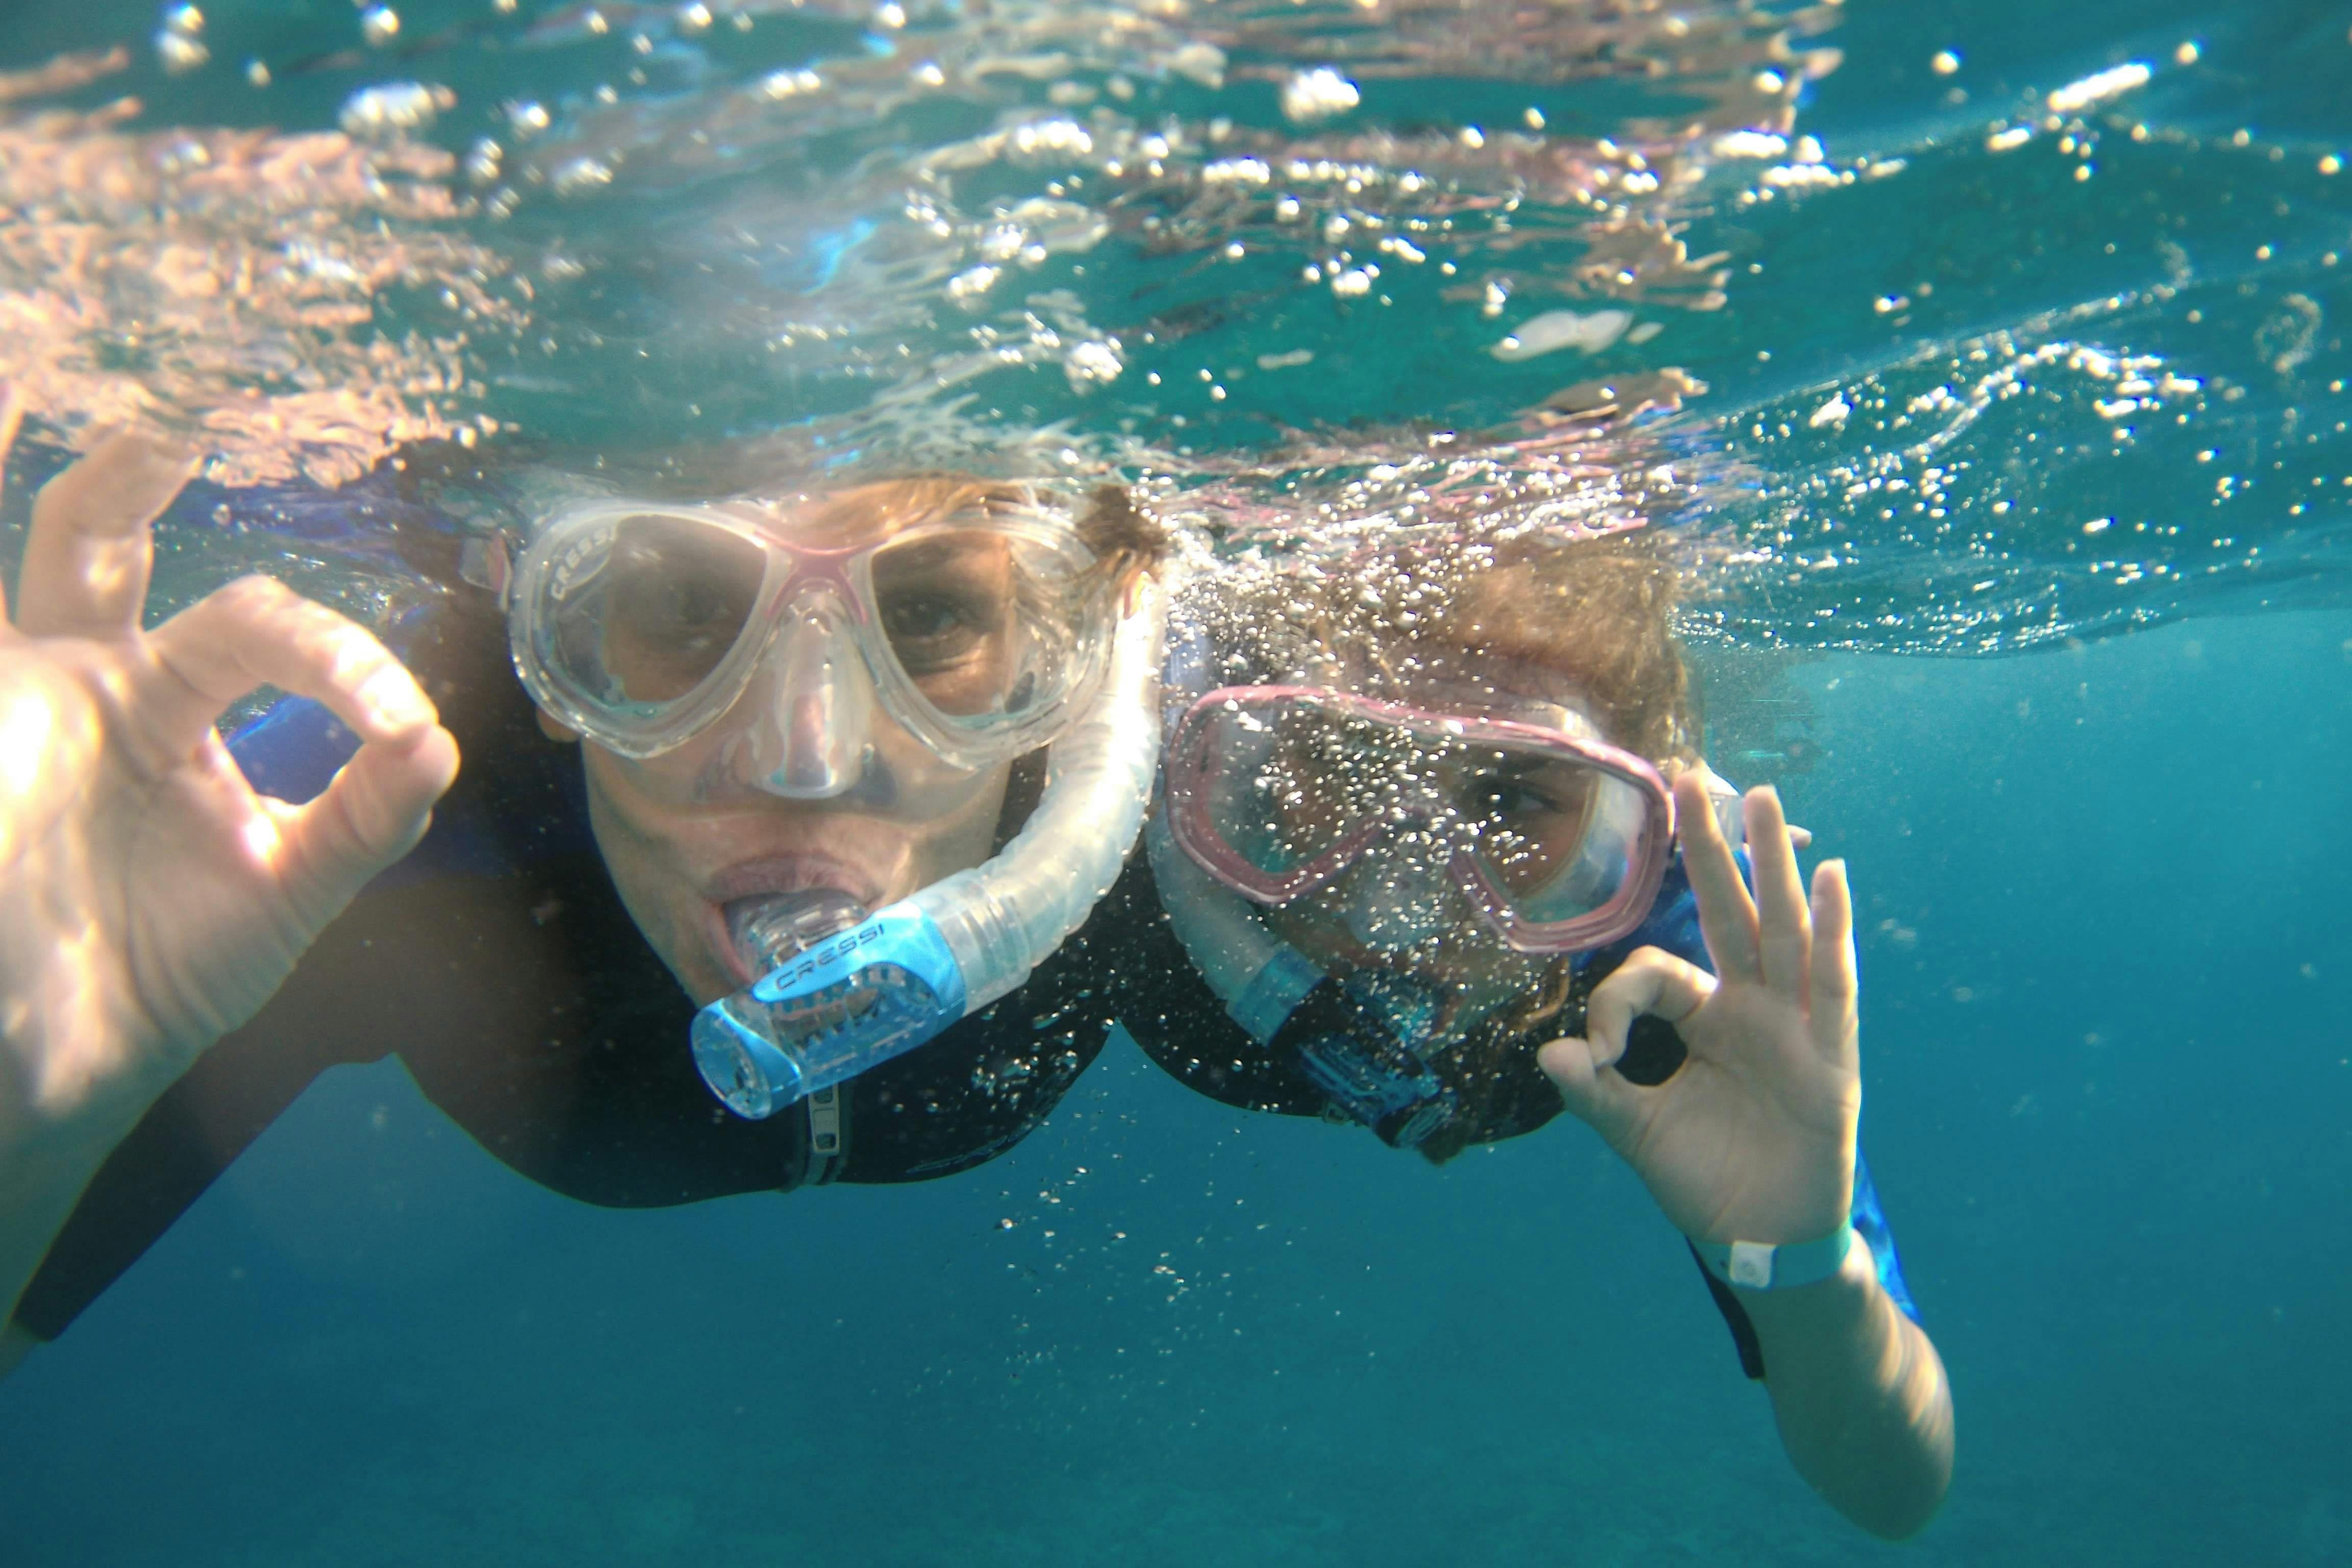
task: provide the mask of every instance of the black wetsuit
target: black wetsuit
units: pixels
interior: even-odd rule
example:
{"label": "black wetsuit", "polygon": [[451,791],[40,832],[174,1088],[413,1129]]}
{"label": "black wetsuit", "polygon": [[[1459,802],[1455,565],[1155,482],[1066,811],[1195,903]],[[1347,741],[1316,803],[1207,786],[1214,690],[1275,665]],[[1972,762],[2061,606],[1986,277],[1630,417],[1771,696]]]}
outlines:
{"label": "black wetsuit", "polygon": [[[430,613],[406,656],[460,743],[464,768],[420,849],[373,884],[324,934],[258,1017],[212,1047],[153,1107],[100,1171],[16,1307],[15,1323],[51,1340],[148,1248],[325,1068],[398,1056],[428,1098],[508,1166],[551,1189],[599,1205],[660,1206],[822,1181],[897,1184],[953,1173],[999,1155],[1037,1127],[1101,1048],[1107,1024],[1081,980],[1093,926],[1080,931],[1015,994],[846,1087],[837,1129],[798,1108],[760,1122],[729,1114],[700,1082],[686,1043],[694,1006],[625,913],[590,834],[577,748],[546,741],[509,662],[503,621],[485,594],[458,587]],[[341,754],[318,755],[336,728],[314,707],[290,716],[311,731],[289,751],[255,742],[236,749],[257,788],[296,798],[321,785]],[[998,837],[1007,839],[1034,805],[1041,768],[1018,766]]]}

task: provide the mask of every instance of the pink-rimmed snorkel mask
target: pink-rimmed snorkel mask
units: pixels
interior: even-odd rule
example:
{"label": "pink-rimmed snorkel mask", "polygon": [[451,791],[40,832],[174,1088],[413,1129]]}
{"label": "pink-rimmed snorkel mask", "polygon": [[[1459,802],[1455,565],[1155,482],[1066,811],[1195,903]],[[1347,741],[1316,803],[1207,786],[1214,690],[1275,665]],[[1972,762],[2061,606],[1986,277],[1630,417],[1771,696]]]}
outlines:
{"label": "pink-rimmed snorkel mask", "polygon": [[1181,848],[1220,883],[1259,905],[1281,906],[1335,884],[1373,856],[1402,858],[1444,874],[1507,946],[1527,954],[1591,951],[1632,932],[1650,911],[1673,847],[1673,796],[1658,772],[1643,758],[1603,742],[1571,709],[1549,709],[1545,722],[1415,707],[1307,685],[1220,688],[1197,700],[1178,721],[1165,755],[1169,826]]}

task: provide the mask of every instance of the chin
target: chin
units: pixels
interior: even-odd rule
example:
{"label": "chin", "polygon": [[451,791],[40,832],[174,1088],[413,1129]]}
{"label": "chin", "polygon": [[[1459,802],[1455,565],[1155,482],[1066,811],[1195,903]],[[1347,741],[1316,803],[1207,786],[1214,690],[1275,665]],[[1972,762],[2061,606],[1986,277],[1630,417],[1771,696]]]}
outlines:
{"label": "chin", "polygon": [[733,966],[713,950],[706,921],[701,918],[706,907],[700,900],[692,900],[691,908],[677,910],[669,922],[667,942],[650,943],[683,990],[698,1007],[733,993],[749,982],[736,979]]}

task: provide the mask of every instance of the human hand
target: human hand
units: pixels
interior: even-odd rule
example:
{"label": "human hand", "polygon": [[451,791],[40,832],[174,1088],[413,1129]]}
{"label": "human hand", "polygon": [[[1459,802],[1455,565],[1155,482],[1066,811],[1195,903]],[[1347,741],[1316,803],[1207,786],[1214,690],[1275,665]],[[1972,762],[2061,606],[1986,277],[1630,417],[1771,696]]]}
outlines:
{"label": "human hand", "polygon": [[[1848,1217],[1859,1108],[1857,984],[1850,895],[1843,862],[1824,862],[1813,875],[1810,910],[1778,795],[1767,786],[1749,792],[1742,804],[1757,891],[1752,900],[1696,774],[1676,781],[1676,813],[1685,863],[1716,976],[1656,948],[1641,948],[1595,989],[1588,1003],[1586,1037],[1552,1040],[1538,1058],[1572,1110],[1633,1166],[1672,1223],[1690,1237],[1715,1242],[1798,1243],[1828,1235]],[[1633,1020],[1646,1013],[1674,1024],[1688,1047],[1687,1060],[1664,1084],[1637,1087],[1615,1071]]]}
{"label": "human hand", "polygon": [[[11,626],[0,604],[0,1148],[85,1127],[115,1137],[212,1041],[252,1017],[288,975],[299,955],[369,879],[414,847],[457,769],[456,744],[405,668],[365,630],[265,576],[241,578],[148,632],[140,624],[152,559],[152,524],[190,476],[192,460],[138,437],[115,436],[50,482],[37,498]],[[320,700],[362,739],[361,750],[319,798],[299,807],[258,795],[248,786],[214,726],[227,705],[264,683]],[[13,407],[0,409],[0,456],[13,435]]]}

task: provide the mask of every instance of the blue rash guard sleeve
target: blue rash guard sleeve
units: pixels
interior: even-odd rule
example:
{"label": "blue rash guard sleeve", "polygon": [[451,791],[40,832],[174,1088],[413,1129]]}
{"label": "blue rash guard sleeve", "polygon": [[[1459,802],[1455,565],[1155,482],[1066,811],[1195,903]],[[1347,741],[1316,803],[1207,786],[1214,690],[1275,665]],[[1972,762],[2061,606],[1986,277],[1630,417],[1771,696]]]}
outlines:
{"label": "blue rash guard sleeve", "polygon": [[284,697],[236,730],[226,743],[251,787],[261,794],[295,804],[306,802],[321,794],[335,773],[359,750],[359,737],[319,702],[307,698]]}
{"label": "blue rash guard sleeve", "polygon": [[[1612,966],[1639,948],[1652,945],[1713,973],[1713,964],[1705,946],[1696,900],[1678,852],[1667,871],[1649,918],[1630,936],[1587,957],[1579,967],[1606,961]],[[1849,1223],[1869,1247],[1881,1286],[1904,1314],[1917,1324],[1921,1315],[1907,1286],[1895,1237],[1866,1162],[1857,1147]],[[1700,1266],[1702,1274],[1731,1329],[1745,1371],[1752,1379],[1763,1376],[1761,1355],[1751,1326],[1733,1292]],[[1743,877],[1753,879],[1744,850],[1738,856]]]}

